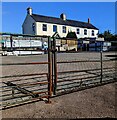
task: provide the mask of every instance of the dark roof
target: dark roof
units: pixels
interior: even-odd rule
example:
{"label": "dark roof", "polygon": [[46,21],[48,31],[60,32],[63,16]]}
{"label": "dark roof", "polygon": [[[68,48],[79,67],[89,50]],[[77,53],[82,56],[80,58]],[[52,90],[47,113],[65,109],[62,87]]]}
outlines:
{"label": "dark roof", "polygon": [[31,15],[33,19],[37,22],[53,23],[55,24],[66,25],[77,27],[86,28],[93,29],[97,29],[98,31],[98,28],[97,28],[91,24],[89,23],[79,21],[71,20],[67,20],[69,19],[65,20],[65,21],[60,18],[58,18],[46,16],[34,14]]}
{"label": "dark roof", "polygon": [[65,37],[68,38],[72,38],[77,39],[77,36],[75,32],[68,32],[67,36]]}

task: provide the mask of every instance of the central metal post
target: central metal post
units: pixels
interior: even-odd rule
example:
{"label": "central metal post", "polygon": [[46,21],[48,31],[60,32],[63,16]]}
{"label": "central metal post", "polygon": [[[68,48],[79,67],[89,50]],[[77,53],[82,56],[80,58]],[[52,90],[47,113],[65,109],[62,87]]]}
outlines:
{"label": "central metal post", "polygon": [[100,56],[101,68],[101,76],[100,83],[102,83],[103,73],[103,64],[102,51],[102,41],[101,43],[101,47]]}
{"label": "central metal post", "polygon": [[52,58],[51,45],[51,37],[48,37],[48,94],[50,98],[52,95]]}
{"label": "central metal post", "polygon": [[53,51],[54,49],[53,54],[53,59],[54,63],[53,68],[54,72],[53,70],[54,74],[54,87],[53,85],[54,88],[54,92],[53,90],[54,95],[56,95],[57,83],[57,53],[56,44],[56,40],[57,39],[53,38]]}
{"label": "central metal post", "polygon": [[11,47],[10,51],[13,51],[13,39],[11,34],[10,37],[10,43]]}

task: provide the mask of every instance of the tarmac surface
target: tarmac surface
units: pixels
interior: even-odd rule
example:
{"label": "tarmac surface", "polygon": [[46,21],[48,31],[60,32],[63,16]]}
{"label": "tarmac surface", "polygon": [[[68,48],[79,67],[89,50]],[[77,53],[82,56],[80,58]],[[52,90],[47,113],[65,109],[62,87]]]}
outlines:
{"label": "tarmac surface", "polygon": [[[43,54],[45,55],[35,55],[19,56],[0,56],[1,57],[2,57],[2,65],[3,63],[2,70],[2,76],[20,75],[23,74],[40,73],[47,73],[48,71],[48,66],[46,64],[40,65],[14,65],[8,66],[10,65],[3,65],[6,64],[23,63],[40,62],[47,62],[48,60],[47,54]],[[100,60],[100,53],[98,52],[81,52],[79,53],[58,53],[57,56],[57,62],[67,61],[88,60],[86,61],[95,60]],[[100,68],[100,63],[94,62],[81,62],[77,63],[68,63],[58,64],[57,66],[58,72],[69,70],[80,70],[98,68],[96,69]],[[113,52],[104,52],[103,55],[103,60],[109,60],[114,58],[116,57],[108,57],[105,55],[114,55],[117,53]],[[112,62],[103,62],[103,67],[111,67],[111,66],[115,67],[115,62],[113,61],[114,62],[110,61]]]}

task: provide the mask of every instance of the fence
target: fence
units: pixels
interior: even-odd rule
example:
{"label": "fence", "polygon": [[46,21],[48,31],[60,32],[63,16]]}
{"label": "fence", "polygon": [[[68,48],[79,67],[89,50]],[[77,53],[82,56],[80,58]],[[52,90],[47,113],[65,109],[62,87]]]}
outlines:
{"label": "fence", "polygon": [[[108,57],[108,54],[116,54],[113,52],[114,53],[109,53],[107,52],[103,53],[102,51],[98,52],[79,52],[75,50],[68,50],[68,48],[65,52],[59,53],[57,53],[56,46],[56,41],[58,40],[53,39],[52,44],[53,53],[52,60],[52,67],[53,71],[52,76],[53,76],[52,80],[53,86],[53,94],[55,95],[59,95],[75,91],[82,89],[89,88],[93,86],[96,86],[111,82],[115,81],[116,78],[115,73],[115,62],[116,62],[115,58],[111,57]],[[62,43],[66,43],[66,41],[67,40],[62,38]],[[74,39],[74,41],[78,41],[76,40]],[[82,54],[83,56],[79,55]],[[102,50],[102,49],[103,48],[99,49]],[[64,40],[65,42],[63,42]],[[63,67],[64,65],[64,69]]]}
{"label": "fence", "polygon": [[2,55],[18,55],[33,54],[42,54],[45,52],[40,50],[47,50],[47,46],[48,48],[47,44],[48,38],[47,36],[37,36],[31,35],[33,36],[29,35],[11,34],[8,36],[9,35],[5,36],[3,33],[3,36],[1,38],[1,42],[2,50],[1,48],[2,52],[3,50]]}
{"label": "fence", "polygon": [[[21,51],[35,51],[46,53],[48,53],[44,59],[44,61],[38,60],[40,61],[33,62],[35,61],[30,61],[30,55],[29,57],[25,62],[15,56],[11,56],[11,59],[13,60],[6,61],[8,60],[10,56],[3,56],[2,58],[3,60],[1,65],[2,67],[3,72],[2,72],[1,90],[2,94],[1,99],[2,103],[1,106],[3,109],[12,107],[14,106],[23,104],[44,99],[45,101],[49,103],[50,101],[49,99],[51,95],[51,73],[50,50],[44,49],[42,49],[42,47],[38,41],[39,45],[38,43],[35,47],[35,45],[27,47],[27,45],[29,44],[22,44],[22,39],[25,41],[28,39],[30,44],[32,40],[36,39],[35,38],[35,36],[30,36],[30,35],[24,36],[28,38],[26,39],[23,38],[18,38],[18,43],[20,43],[20,45],[14,44],[17,46],[13,46],[13,42],[16,42],[16,37],[13,36],[15,35],[10,35],[10,42],[5,45],[8,45],[3,47],[3,51],[5,51],[12,52],[17,51],[21,53]],[[50,37],[46,36],[45,35],[44,40],[46,37],[46,42],[48,42],[48,47],[49,45]],[[39,65],[39,69],[44,67],[47,70],[39,72],[38,67]],[[33,70],[35,67],[36,66],[37,66],[37,70],[33,72]],[[41,36],[36,36],[38,37],[40,37],[36,41],[40,40],[40,38],[42,38]],[[33,39],[30,38],[30,41],[28,37],[32,37]],[[40,43],[41,41],[42,43],[42,39],[41,40]],[[27,50],[26,48],[27,48],[29,49]],[[34,49],[37,48],[39,49]]]}
{"label": "fence", "polygon": [[[47,36],[46,37],[40,36],[37,37],[41,37],[41,41],[45,37],[48,44],[48,49],[37,49],[37,51],[41,51],[48,54],[37,55],[31,56],[3,56],[2,59],[2,70],[1,93],[2,91],[1,102],[2,102],[1,107],[3,109],[9,108],[15,106],[24,104],[36,101],[43,100],[46,102],[50,103],[50,99],[51,97],[60,95],[80,90],[97,86],[109,83],[114,82],[116,81],[115,66],[116,59],[112,55],[116,53],[112,52],[80,52],[73,48],[76,48],[77,40],[74,39],[72,42],[63,38],[56,38],[55,36],[51,37]],[[14,50],[21,50],[18,48]]]}

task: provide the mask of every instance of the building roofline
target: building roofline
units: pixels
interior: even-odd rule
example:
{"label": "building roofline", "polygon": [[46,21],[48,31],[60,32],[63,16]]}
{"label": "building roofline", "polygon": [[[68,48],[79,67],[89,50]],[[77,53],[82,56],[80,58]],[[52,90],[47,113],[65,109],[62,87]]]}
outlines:
{"label": "building roofline", "polygon": [[77,27],[85,28],[98,30],[100,30],[91,24],[92,23],[85,22],[74,20],[66,19],[65,21],[60,18],[47,16],[35,14],[32,14],[31,16],[35,21],[36,22],[41,22],[52,23],[56,24],[65,25]]}

